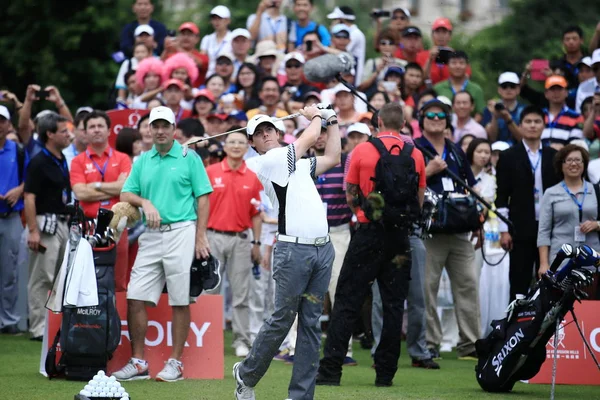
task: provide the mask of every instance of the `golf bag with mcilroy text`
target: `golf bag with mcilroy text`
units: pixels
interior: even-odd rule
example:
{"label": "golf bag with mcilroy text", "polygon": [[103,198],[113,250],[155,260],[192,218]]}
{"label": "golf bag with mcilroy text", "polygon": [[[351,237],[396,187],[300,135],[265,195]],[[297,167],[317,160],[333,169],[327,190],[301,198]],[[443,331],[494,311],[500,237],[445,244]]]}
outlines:
{"label": "golf bag with mcilroy text", "polygon": [[[506,318],[492,321],[493,330],[487,337],[476,342],[476,349],[479,359],[475,370],[478,383],[487,392],[506,392],[511,390],[517,381],[530,379],[538,373],[546,358],[546,345],[555,332],[557,321],[561,323],[567,312],[572,311],[574,319],[573,306],[575,301],[583,299],[587,296],[581,289],[591,284],[593,280],[592,272],[581,267],[599,264],[600,258],[594,250],[585,245],[573,250],[572,246],[567,244],[562,247],[548,272],[535,285],[526,297],[517,299],[509,305]],[[554,272],[567,257],[572,259],[555,275]]]}
{"label": "golf bag with mcilroy text", "polygon": [[[46,360],[46,370],[49,378],[64,374],[68,380],[90,380],[100,370],[106,370],[107,364],[120,342],[121,324],[116,306],[114,272],[114,267],[116,260],[116,245],[112,243],[107,247],[93,249],[98,295],[98,305],[90,307],[63,307],[61,328],[55,338]],[[56,349],[59,341],[62,355],[57,365],[55,362]]]}

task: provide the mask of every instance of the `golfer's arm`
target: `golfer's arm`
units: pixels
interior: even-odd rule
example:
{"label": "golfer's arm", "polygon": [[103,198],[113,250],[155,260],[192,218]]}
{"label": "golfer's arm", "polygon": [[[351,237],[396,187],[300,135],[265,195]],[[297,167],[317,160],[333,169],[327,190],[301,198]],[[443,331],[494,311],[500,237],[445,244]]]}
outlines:
{"label": "golfer's arm", "polygon": [[122,192],[120,195],[120,201],[129,203],[136,208],[143,207],[146,202],[149,202],[149,200],[143,198],[131,192]]}
{"label": "golfer's arm", "polygon": [[538,249],[539,253],[540,263],[540,265],[549,265],[549,247],[547,246],[540,246]]}
{"label": "golfer's arm", "polygon": [[206,236],[207,225],[209,214],[210,207],[208,194],[197,197],[197,219],[196,234],[196,238]]}
{"label": "golfer's arm", "polygon": [[72,190],[75,194],[78,200],[87,202],[91,202],[107,200],[114,196],[112,196],[94,189],[89,188],[86,184],[81,183],[73,186]]}
{"label": "golfer's arm", "polygon": [[325,172],[340,163],[341,157],[341,140],[338,123],[327,128],[327,140],[324,155],[316,158],[317,161],[316,166],[315,175],[317,176]]}
{"label": "golfer's arm", "polygon": [[313,118],[308,127],[304,131],[300,138],[293,143],[295,149],[296,161],[300,160],[305,153],[315,144],[320,134],[321,130],[321,118]]}
{"label": "golfer's arm", "polygon": [[124,180],[120,180],[112,182],[102,182],[101,184],[101,188],[98,190],[100,191],[111,196],[111,197],[118,196],[119,196],[122,190],[125,180],[123,179]]}

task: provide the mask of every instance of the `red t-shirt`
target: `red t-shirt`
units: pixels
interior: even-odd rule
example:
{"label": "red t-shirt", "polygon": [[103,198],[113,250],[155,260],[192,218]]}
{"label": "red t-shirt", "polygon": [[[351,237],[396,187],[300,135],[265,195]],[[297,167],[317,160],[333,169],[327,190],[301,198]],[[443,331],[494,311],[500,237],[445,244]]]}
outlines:
{"label": "red t-shirt", "polygon": [[[441,81],[446,80],[450,77],[449,72],[448,66],[444,64],[439,64],[432,60],[430,67],[430,78],[433,85]],[[427,62],[430,56],[429,50],[425,50],[418,53],[416,62],[424,69]],[[467,66],[466,74],[470,77],[472,72],[470,66]]]}
{"label": "red t-shirt", "polygon": [[[86,184],[94,182],[116,182],[122,173],[129,174],[132,166],[131,160],[128,155],[117,151],[108,146],[99,157],[90,146],[85,152],[79,154],[72,160],[70,174],[71,187],[77,184]],[[118,195],[104,201],[88,202],[80,201],[80,203],[85,215],[90,218],[96,218],[98,213],[99,208],[111,209],[113,205],[120,201]]]}
{"label": "red t-shirt", "polygon": [[252,217],[259,213],[257,206],[251,203],[253,199],[260,202],[260,192],[263,188],[255,173],[248,169],[245,162],[236,170],[231,170],[226,158],[219,163],[213,164],[206,169],[213,191],[209,196],[210,208],[207,228],[217,230],[231,232],[241,232],[252,227]]}
{"label": "red t-shirt", "polygon": [[[366,142],[358,145],[352,152],[352,157],[346,178],[346,183],[353,184],[358,184],[365,197],[374,190],[374,183],[371,178],[375,176],[375,167],[380,157],[378,150],[370,143]],[[419,174],[419,188],[426,188],[425,162],[422,154],[418,149],[414,148],[411,155],[415,162],[415,169],[417,174]],[[398,133],[394,132],[383,132],[378,134],[378,138],[381,139],[388,150],[394,145],[398,145],[402,149],[405,144]],[[363,211],[357,207],[357,218],[359,222],[364,223],[370,222],[365,216]]]}

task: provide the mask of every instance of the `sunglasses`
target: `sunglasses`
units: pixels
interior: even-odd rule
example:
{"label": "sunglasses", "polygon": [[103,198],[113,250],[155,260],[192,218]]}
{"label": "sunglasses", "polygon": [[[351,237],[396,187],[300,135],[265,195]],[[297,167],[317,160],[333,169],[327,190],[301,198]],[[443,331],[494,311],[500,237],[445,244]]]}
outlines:
{"label": "sunglasses", "polygon": [[232,65],[232,62],[230,60],[226,59],[219,59],[221,60],[217,60],[216,65]]}
{"label": "sunglasses", "polygon": [[503,89],[516,89],[518,85],[511,83],[504,83],[499,86]]}
{"label": "sunglasses", "polygon": [[394,41],[388,40],[382,40],[378,42],[380,43],[378,44],[383,45],[395,45]]}
{"label": "sunglasses", "polygon": [[302,64],[298,63],[288,63],[287,65],[286,63],[286,68],[294,69],[301,68],[302,68]]}
{"label": "sunglasses", "polygon": [[436,117],[441,120],[444,119],[446,119],[446,113],[444,112],[437,112],[439,113],[432,112],[428,112],[424,114],[426,118],[432,120]]}

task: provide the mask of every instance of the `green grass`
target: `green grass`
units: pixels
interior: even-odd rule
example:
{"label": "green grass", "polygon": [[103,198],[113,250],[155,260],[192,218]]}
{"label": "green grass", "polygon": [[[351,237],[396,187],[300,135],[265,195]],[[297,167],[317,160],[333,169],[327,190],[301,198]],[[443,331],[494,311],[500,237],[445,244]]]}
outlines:
{"label": "green grass", "polygon": [[[439,362],[442,369],[437,371],[412,368],[404,347],[393,387],[377,389],[374,385],[375,374],[371,367],[370,353],[355,344],[355,358],[360,362],[358,366],[345,368],[341,387],[317,387],[315,400],[370,400],[437,399],[442,400],[487,399],[532,400],[549,398],[550,385],[531,385],[518,383],[511,394],[488,394],[480,389],[475,379],[473,361],[458,361],[455,354],[442,354],[445,359]],[[16,337],[0,335],[0,400],[69,400],[83,388],[83,382],[56,380],[50,381],[39,374],[40,342],[30,342],[26,336]],[[225,350],[225,379],[198,381],[187,380],[171,384],[148,381],[124,383],[133,400],[176,399],[186,400],[233,399],[234,383],[230,370],[237,360],[231,348],[227,346]],[[284,400],[287,396],[287,389],[292,367],[279,362],[273,362],[265,377],[256,388],[257,400]],[[556,399],[600,399],[600,388],[592,386],[557,386]],[[231,333],[225,333],[225,343],[231,343]]]}

